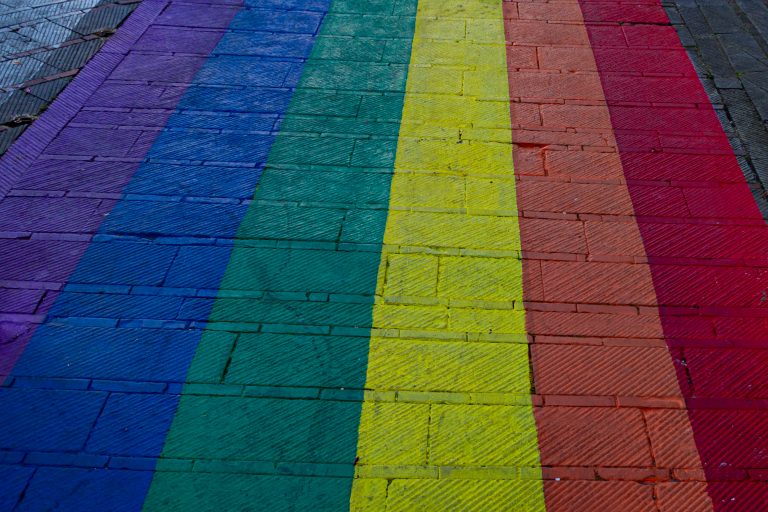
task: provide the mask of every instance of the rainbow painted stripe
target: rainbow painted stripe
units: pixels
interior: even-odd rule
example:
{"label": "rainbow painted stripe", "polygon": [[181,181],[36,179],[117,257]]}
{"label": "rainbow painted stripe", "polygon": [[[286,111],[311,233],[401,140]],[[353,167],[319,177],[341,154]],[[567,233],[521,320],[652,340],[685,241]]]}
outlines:
{"label": "rainbow painted stripe", "polygon": [[[725,510],[734,501],[754,510],[768,492],[739,476],[766,464],[760,431],[768,421],[758,402],[762,355],[749,352],[765,338],[766,227],[703,88],[658,2],[448,0],[298,0],[211,8],[147,0],[136,17],[159,20],[155,32],[171,26],[206,29],[209,47],[172,86],[124,84],[135,73],[175,73],[165,60],[140,65],[117,51],[102,97],[114,86],[137,102],[90,115],[95,118],[163,105],[169,113],[153,121],[165,131],[135,136],[116,162],[121,199],[107,206],[92,242],[61,248],[64,288],[42,300],[46,320],[3,348],[3,374],[11,375],[0,399],[12,420],[0,428],[2,492],[23,496],[18,509],[62,508],[105,510],[597,510],[611,502],[610,509]],[[39,156],[8,153],[24,180],[61,142],[66,130]],[[34,383],[48,377],[86,383],[85,387],[51,391]],[[716,368],[730,365],[750,377],[724,384]],[[134,268],[113,276],[109,264],[119,256]],[[97,89],[86,106],[105,107]],[[171,191],[196,200],[159,200]]]}
{"label": "rainbow painted stripe", "polygon": [[530,379],[522,300],[522,272],[514,177],[510,147],[511,139],[504,28],[500,4],[469,0],[458,5],[437,0],[420,1],[419,5],[377,288],[366,383],[367,395],[363,405],[358,446],[359,464],[351,501],[351,509],[402,510],[488,509],[505,502],[521,510],[544,510],[536,432],[530,398]]}

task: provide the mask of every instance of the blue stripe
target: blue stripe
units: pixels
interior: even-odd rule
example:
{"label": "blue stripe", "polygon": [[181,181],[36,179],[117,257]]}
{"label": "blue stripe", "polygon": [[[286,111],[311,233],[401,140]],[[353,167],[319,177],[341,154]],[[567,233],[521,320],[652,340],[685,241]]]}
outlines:
{"label": "blue stripe", "polygon": [[[131,200],[118,201],[51,310],[48,320],[37,331],[14,370],[13,386],[0,389],[0,408],[6,415],[0,426],[0,449],[21,452],[46,452],[26,456],[25,465],[3,466],[0,499],[18,493],[36,466],[50,465],[67,467],[37,467],[20,504],[24,510],[139,510],[178,403],[178,395],[201,335],[201,324],[192,325],[193,318],[178,318],[186,296],[209,296],[216,291],[230,256],[227,241],[233,239],[258,182],[261,170],[329,2],[311,0],[287,2],[253,2],[259,9],[247,7],[240,11],[197,75],[125,190]],[[188,246],[221,246],[214,257]],[[176,258],[183,260],[180,270],[168,276]],[[196,311],[194,318],[206,319],[209,311]],[[147,76],[137,67],[137,80]],[[175,73],[171,59],[167,73]],[[163,69],[151,71],[162,77]]]}

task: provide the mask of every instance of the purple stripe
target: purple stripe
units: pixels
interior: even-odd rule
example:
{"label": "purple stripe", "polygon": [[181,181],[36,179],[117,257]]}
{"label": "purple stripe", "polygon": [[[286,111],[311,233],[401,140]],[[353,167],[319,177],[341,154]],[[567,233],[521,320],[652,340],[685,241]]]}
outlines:
{"label": "purple stripe", "polygon": [[[88,243],[112,208],[151,147],[159,131],[135,132],[117,130],[111,134],[114,140],[104,141],[98,154],[82,154],[84,160],[72,161],[48,156],[43,152],[62,145],[71,147],[86,140],[88,147],[96,146],[87,129],[68,126],[96,94],[112,87],[116,93],[121,88],[106,81],[116,77],[115,70],[151,26],[160,25],[158,18],[173,2],[169,0],[145,0],[104,47],[84,68],[41,117],[17,140],[0,161],[0,232],[6,232],[5,238],[14,238],[9,232],[19,232],[16,240],[5,240],[0,246],[0,385],[5,381],[40,323],[48,313],[58,294],[88,247]],[[172,97],[157,93],[158,86],[147,83],[131,85],[131,96],[143,98],[142,108],[163,110],[153,113],[155,126],[163,126],[205,59],[189,60],[183,81],[174,84]],[[82,193],[76,198],[35,197],[22,189],[31,187],[19,183],[34,182],[35,175],[61,178],[62,182],[78,182],[78,190],[105,190],[104,177],[108,176],[108,193]],[[239,8],[222,5],[206,14],[217,27],[227,27]],[[177,28],[185,23],[185,12],[191,21],[197,12],[194,5],[186,5],[184,9],[177,9],[172,25]],[[204,56],[208,56],[224,33],[223,28],[205,41]],[[167,54],[143,54],[145,66],[163,62]],[[113,94],[115,107],[120,106],[121,94]],[[94,116],[110,116],[110,111],[91,112]],[[30,288],[29,292],[21,293],[17,288]],[[109,107],[109,99],[98,106]],[[135,139],[129,139],[137,133],[142,135]]]}

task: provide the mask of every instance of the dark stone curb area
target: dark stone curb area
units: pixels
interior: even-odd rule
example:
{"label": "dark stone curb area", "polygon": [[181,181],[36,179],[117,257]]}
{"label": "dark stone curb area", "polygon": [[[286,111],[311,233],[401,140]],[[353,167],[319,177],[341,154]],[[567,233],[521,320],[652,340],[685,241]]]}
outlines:
{"label": "dark stone curb area", "polygon": [[135,9],[140,0],[103,0],[88,10],[67,9],[68,2],[53,3],[39,7],[0,12],[0,40],[0,155],[4,154],[13,143],[39,116],[58,95],[123,22]]}
{"label": "dark stone curb area", "polygon": [[694,64],[716,110],[746,177],[753,189],[753,194],[764,216],[768,219],[768,122],[768,3],[763,0],[664,0],[663,4]]}

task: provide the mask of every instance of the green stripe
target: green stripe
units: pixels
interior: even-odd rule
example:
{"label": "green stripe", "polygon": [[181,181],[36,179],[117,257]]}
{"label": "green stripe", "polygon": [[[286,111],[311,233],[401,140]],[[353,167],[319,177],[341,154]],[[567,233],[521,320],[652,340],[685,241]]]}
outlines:
{"label": "green stripe", "polygon": [[[357,446],[361,391],[364,386],[374,296],[413,32],[416,0],[336,0],[327,15],[270,155],[252,204],[238,232],[238,238],[206,331],[198,348],[144,510],[344,510],[348,505]],[[237,333],[235,341],[220,331]]]}

